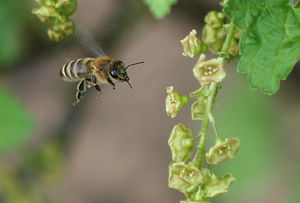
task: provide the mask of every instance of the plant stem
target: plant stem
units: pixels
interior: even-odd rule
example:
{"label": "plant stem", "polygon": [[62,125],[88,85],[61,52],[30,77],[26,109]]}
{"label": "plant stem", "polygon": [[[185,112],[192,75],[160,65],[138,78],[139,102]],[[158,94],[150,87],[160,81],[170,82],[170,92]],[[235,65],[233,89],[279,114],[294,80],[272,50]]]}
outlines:
{"label": "plant stem", "polygon": [[209,120],[208,117],[203,120],[201,132],[200,130],[199,134],[200,138],[199,142],[197,146],[198,149],[193,159],[193,161],[198,168],[201,169],[201,165],[204,157],[205,155],[205,144],[207,131],[208,125]]}
{"label": "plant stem", "polygon": [[218,140],[219,137],[216,129],[214,116],[213,116],[212,112],[212,108],[217,94],[218,88],[218,83],[214,83],[216,82],[212,83],[211,82],[210,89],[210,96],[209,94],[206,108],[206,112],[209,120],[212,124],[215,132],[215,134]]}
{"label": "plant stem", "polygon": [[228,32],[224,43],[221,51],[223,54],[227,54],[228,51],[230,47],[231,42],[235,32],[235,27],[233,23],[230,23],[229,27],[229,31]]}

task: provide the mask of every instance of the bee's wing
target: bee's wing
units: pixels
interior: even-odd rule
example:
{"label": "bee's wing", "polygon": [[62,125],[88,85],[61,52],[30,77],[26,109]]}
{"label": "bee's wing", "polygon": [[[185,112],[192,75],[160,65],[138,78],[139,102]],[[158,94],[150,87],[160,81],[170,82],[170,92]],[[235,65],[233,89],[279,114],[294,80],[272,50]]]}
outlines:
{"label": "bee's wing", "polygon": [[81,45],[85,48],[90,51],[97,56],[105,56],[105,54],[102,49],[97,43],[96,41],[90,33],[83,27],[79,25],[76,25],[76,36],[78,39]]}

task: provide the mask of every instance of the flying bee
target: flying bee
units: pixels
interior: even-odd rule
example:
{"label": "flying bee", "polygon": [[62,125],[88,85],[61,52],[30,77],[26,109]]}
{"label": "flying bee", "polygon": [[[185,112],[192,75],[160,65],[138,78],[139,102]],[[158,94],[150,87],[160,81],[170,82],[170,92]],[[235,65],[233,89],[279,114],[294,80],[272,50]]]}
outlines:
{"label": "flying bee", "polygon": [[113,86],[113,89],[115,89],[115,82],[127,82],[132,89],[127,72],[128,67],[143,63],[145,62],[139,62],[131,64],[127,66],[121,60],[117,60],[113,58],[106,56],[100,47],[96,45],[93,39],[88,33],[84,33],[86,35],[83,39],[81,35],[81,43],[99,56],[98,58],[81,58],[69,62],[62,67],[60,71],[60,77],[65,81],[74,82],[78,82],[76,96],[76,100],[73,105],[79,104],[82,99],[86,93],[87,88],[95,87],[100,96],[101,93],[100,84],[109,84]]}

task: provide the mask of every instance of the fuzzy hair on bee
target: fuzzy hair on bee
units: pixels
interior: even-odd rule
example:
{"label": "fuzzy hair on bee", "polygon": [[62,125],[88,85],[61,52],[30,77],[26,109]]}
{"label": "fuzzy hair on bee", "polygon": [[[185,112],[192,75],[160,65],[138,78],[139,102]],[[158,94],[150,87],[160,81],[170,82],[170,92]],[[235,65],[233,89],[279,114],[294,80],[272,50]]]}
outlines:
{"label": "fuzzy hair on bee", "polygon": [[84,96],[86,95],[87,88],[95,87],[96,91],[101,95],[101,90],[100,85],[109,84],[113,86],[113,89],[115,89],[115,82],[127,82],[131,89],[132,87],[128,78],[127,69],[131,66],[137,65],[145,62],[139,62],[131,64],[126,66],[124,62],[105,55],[103,51],[100,46],[96,43],[92,36],[84,29],[80,26],[76,26],[78,27],[76,34],[78,38],[80,43],[98,57],[94,58],[81,58],[71,61],[67,63],[61,68],[60,72],[60,76],[64,81],[73,82],[78,82],[76,96],[76,100],[73,105],[79,104]]}

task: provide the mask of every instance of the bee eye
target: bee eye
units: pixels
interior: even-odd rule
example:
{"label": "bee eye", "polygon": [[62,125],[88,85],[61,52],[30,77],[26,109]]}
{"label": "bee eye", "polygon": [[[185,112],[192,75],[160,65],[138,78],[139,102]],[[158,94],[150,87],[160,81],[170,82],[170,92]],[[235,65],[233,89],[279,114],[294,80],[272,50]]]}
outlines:
{"label": "bee eye", "polygon": [[114,78],[117,78],[117,73],[114,69],[110,71],[110,75]]}

